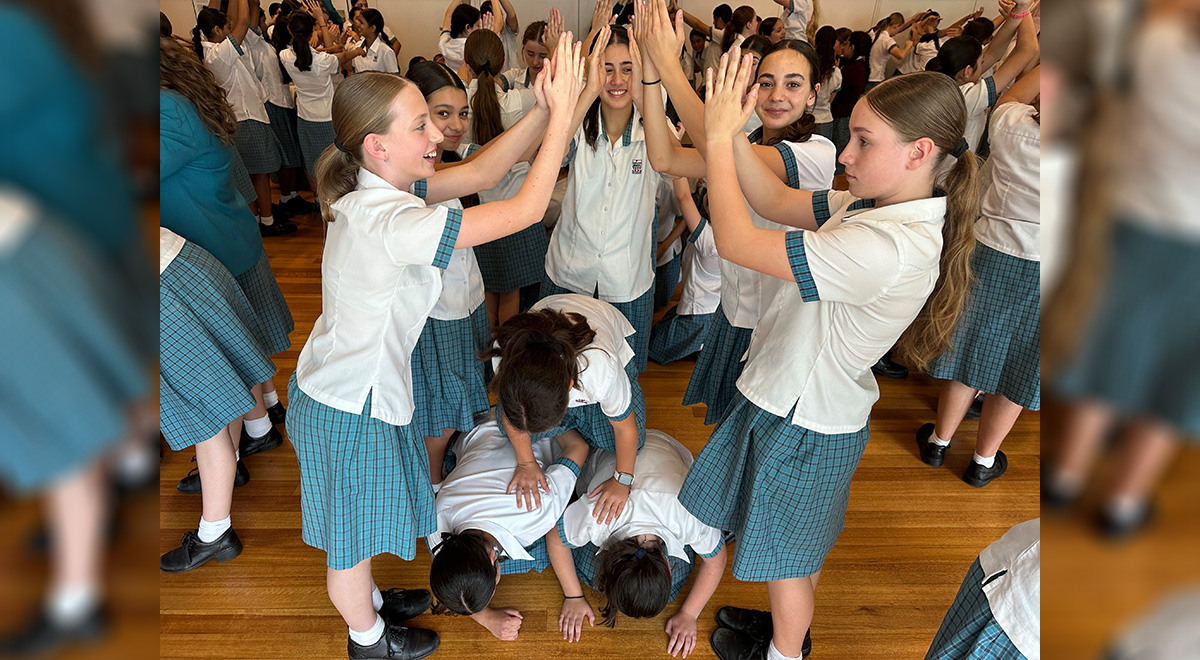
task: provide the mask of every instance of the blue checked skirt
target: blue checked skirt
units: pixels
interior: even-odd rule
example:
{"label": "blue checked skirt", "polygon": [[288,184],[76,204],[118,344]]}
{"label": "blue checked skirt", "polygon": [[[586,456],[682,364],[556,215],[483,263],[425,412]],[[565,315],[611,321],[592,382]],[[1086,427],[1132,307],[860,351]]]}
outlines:
{"label": "blue checked skirt", "polygon": [[676,313],[678,307],[672,307],[652,329],[648,355],[650,360],[660,364],[666,364],[700,352],[714,314],[680,315]]}
{"label": "blue checked skirt", "polygon": [[269,355],[274,355],[288,349],[291,345],[289,334],[294,330],[294,322],[284,297],[272,272],[265,250],[260,255],[254,266],[245,272],[235,277],[256,314],[254,325],[251,327],[264,351]]}
{"label": "blue checked skirt", "polygon": [[419,433],[425,437],[440,437],[446,428],[469,432],[475,426],[474,416],[489,411],[488,386],[490,379],[490,364],[478,359],[478,352],[486,348],[491,336],[488,316],[485,305],[480,305],[466,318],[448,321],[428,318],[412,354],[412,379],[415,410],[413,420]]}
{"label": "blue checked skirt", "polygon": [[544,275],[546,253],[548,248],[548,238],[545,226],[539,222],[519,232],[475,247],[475,253],[487,292],[504,293],[540,283]]}
{"label": "blue checked skirt", "polygon": [[232,182],[247,204],[250,204],[257,200],[257,192],[253,185],[248,171],[244,163],[240,154],[235,149],[231,164],[231,174]]}
{"label": "blue checked skirt", "polygon": [[282,148],[277,137],[269,124],[253,120],[238,121],[235,137],[235,146],[243,161],[248,172],[252,174],[260,174],[276,172],[280,169],[282,162],[281,152]]}
{"label": "blue checked skirt", "polygon": [[982,588],[986,577],[977,558],[972,564],[957,593],[953,603],[947,612],[924,660],[1025,660],[1025,658],[1010,640],[992,614],[987,598]]}
{"label": "blue checked skirt", "polygon": [[334,143],[335,137],[332,121],[326,122],[310,122],[298,117],[297,122],[297,135],[305,169],[309,176],[315,177],[315,164],[325,149]]}
{"label": "blue checked skirt", "polygon": [[1113,231],[1111,268],[1093,320],[1084,335],[1079,352],[1055,384],[1057,392],[1066,399],[1089,398],[1101,400],[1125,415],[1146,415],[1169,423],[1190,438],[1200,437],[1200,359],[1200,273],[1200,244],[1186,244],[1148,232],[1129,222],[1119,222]]}
{"label": "blue checked skirt", "polygon": [[[600,559],[597,555],[598,548],[590,542],[581,547],[571,548],[577,573],[580,579],[592,589],[599,591],[599,577]],[[671,572],[671,588],[670,601],[676,600],[689,579],[696,562],[696,556],[690,547],[684,547],[690,563],[673,556],[668,556]],[[560,525],[559,530],[560,539],[566,544]]]}
{"label": "blue checked skirt", "polygon": [[737,542],[733,565],[734,578],[745,581],[766,581],[808,576],[818,571],[844,525],[851,480],[869,438],[869,424],[858,432],[842,434],[821,434],[790,423],[789,419],[769,414],[748,401],[739,393],[732,403],[727,416],[715,430],[691,468],[678,497],[685,508],[707,525],[736,533]]}
{"label": "blue checked skirt", "polygon": [[736,383],[745,365],[742,359],[749,347],[753,329],[734,327],[728,320],[719,304],[714,313],[703,341],[703,348],[700,352],[683,398],[683,406],[704,403],[707,407],[704,424],[709,425],[718,423],[723,419],[730,404],[738,393]]}
{"label": "blue checked skirt", "polygon": [[271,123],[270,125],[280,146],[282,168],[297,168],[303,166],[303,160],[297,135],[297,114],[295,109],[281,107],[268,102],[266,106],[267,113]]}
{"label": "blue checked skirt", "polygon": [[160,351],[160,429],[172,449],[178,451],[210,439],[233,420],[250,411],[256,405],[250,389],[274,375],[276,368],[257,340],[253,329],[257,324],[255,311],[232,276],[212,255],[188,241],[178,256],[160,275]]}
{"label": "blue checked skirt", "polygon": [[31,494],[90,463],[121,442],[127,429],[128,404],[145,396],[149,387],[139,353],[105,301],[111,299],[112,276],[102,260],[66,229],[40,219],[14,245],[0,253],[0,347],[0,450],[0,484],[18,494]]}
{"label": "blue checked skirt", "polygon": [[929,376],[955,381],[990,394],[999,394],[1029,410],[1040,409],[1040,262],[1013,257],[976,242],[971,264],[975,278],[970,290],[967,306],[959,320],[951,341],[952,350],[939,356],[930,367]]}
{"label": "blue checked skirt", "polygon": [[[651,329],[654,311],[653,304],[655,288],[651,286],[648,290],[635,300],[621,303],[609,303],[623,314],[635,330],[635,334],[625,338],[636,354],[631,363],[635,365],[635,374],[640,374],[646,370]],[[573,291],[557,285],[544,273],[540,293],[543,298],[553,295],[574,293],[599,299],[596,291],[588,293]]]}
{"label": "blue checked skirt", "polygon": [[378,554],[389,553],[408,561],[415,557],[416,541],[436,531],[435,506],[424,442],[413,423],[400,428],[370,417],[371,397],[367,398],[362,413],[350,413],[321,404],[300,391],[293,373],[288,386],[289,408],[286,423],[288,435],[295,449],[301,474],[302,536],[304,543],[327,552],[327,567],[342,571]]}
{"label": "blue checked skirt", "polygon": [[682,250],[668,262],[656,268],[655,279],[655,286],[654,309],[665,308],[670,302],[679,283],[681,268]]}

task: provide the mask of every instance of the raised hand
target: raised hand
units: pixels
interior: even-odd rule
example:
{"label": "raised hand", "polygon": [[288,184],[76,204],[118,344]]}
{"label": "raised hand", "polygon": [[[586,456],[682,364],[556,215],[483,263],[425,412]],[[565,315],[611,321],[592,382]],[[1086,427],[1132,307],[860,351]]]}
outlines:
{"label": "raised hand", "polygon": [[638,0],[634,2],[636,20],[635,25],[635,35],[640,44],[644,58],[650,60],[660,73],[673,63],[678,67],[678,58],[688,34],[683,24],[682,12],[675,12],[674,25],[663,0],[650,0],[644,4]]}
{"label": "raised hand", "polygon": [[543,37],[543,43],[548,50],[555,48],[559,40],[560,35],[565,31],[565,20],[557,7],[553,7],[550,11]]}
{"label": "raised hand", "polygon": [[543,74],[549,71],[549,77],[544,79],[543,85],[545,98],[553,115],[560,115],[570,118],[578,101],[583,84],[584,62],[581,51],[582,44],[573,42],[573,34],[569,31],[561,34],[555,49],[552,61],[548,60],[543,68]]}
{"label": "raised hand", "polygon": [[592,19],[590,31],[594,32],[604,26],[615,23],[615,17],[612,11],[615,0],[597,0]]}
{"label": "raised hand", "polygon": [[[646,79],[647,74],[642,65],[642,59],[637,42],[631,35],[629,47],[632,64],[632,78],[629,91],[632,101],[637,108],[641,109],[646,85],[642,84]],[[650,69],[654,77],[648,80],[657,79],[657,72],[651,63]],[[635,4],[640,4],[639,0],[634,0]]]}
{"label": "raised hand", "polygon": [[721,138],[732,138],[741,133],[744,126],[753,112],[758,94],[758,84],[751,88],[743,103],[741,91],[746,89],[753,67],[752,56],[741,57],[741,49],[735,46],[730,52],[723,55],[717,71],[708,70],[706,74],[707,98],[705,106],[705,130],[708,139]]}
{"label": "raised hand", "polygon": [[598,96],[603,89],[607,79],[607,75],[604,66],[605,52],[611,36],[611,28],[607,25],[603,25],[595,39],[593,48],[587,59],[586,69],[587,73],[586,88],[589,93]]}

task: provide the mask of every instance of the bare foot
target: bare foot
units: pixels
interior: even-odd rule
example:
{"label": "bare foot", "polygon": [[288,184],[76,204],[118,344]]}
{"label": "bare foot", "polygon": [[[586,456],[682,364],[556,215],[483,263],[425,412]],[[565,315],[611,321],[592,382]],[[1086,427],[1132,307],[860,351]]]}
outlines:
{"label": "bare foot", "polygon": [[499,610],[488,607],[470,617],[490,631],[494,636],[503,641],[513,641],[517,639],[522,622],[522,615],[516,609]]}

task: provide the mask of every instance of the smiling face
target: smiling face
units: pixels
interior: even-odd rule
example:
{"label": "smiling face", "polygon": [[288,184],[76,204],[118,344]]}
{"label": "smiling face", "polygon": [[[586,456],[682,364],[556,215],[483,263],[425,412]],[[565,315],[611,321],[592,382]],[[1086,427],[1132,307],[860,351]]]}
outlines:
{"label": "smiling face", "polygon": [[462,142],[469,127],[469,111],[466,93],[457,87],[447,86],[436,91],[427,98],[428,109],[432,123],[442,134],[444,139],[439,146],[439,160],[441,160],[440,151],[451,150],[456,150]]}
{"label": "smiling face", "polygon": [[611,44],[605,50],[605,63],[606,83],[603,91],[600,96],[602,103],[606,106],[613,109],[624,109],[633,101],[629,94],[630,86],[634,84],[632,59],[628,46],[621,44]]}
{"label": "smiling face", "polygon": [[352,25],[356,33],[366,38],[373,39],[377,36],[374,28],[367,23],[360,11],[355,16],[352,21]]}
{"label": "smiling face", "polygon": [[694,34],[689,37],[692,49],[695,53],[699,53],[703,51],[706,45],[706,40],[704,36]]}
{"label": "smiling face", "polygon": [[438,144],[442,142],[443,135],[430,118],[429,107],[415,84],[410,84],[402,88],[389,107],[390,120],[386,134],[372,134],[367,136],[364,148],[364,159],[369,169],[400,189],[407,189],[413,182],[432,176],[435,172],[434,165],[436,161]]}
{"label": "smiling face", "polygon": [[522,52],[526,65],[531,72],[531,76],[535,76],[539,74],[544,64],[544,60],[549,58],[549,53],[546,47],[540,43],[535,41],[526,41],[523,46]]}
{"label": "smiling face", "polygon": [[799,119],[807,109],[816,103],[816,91],[810,81],[812,73],[807,59],[796,51],[785,49],[774,52],[764,59],[759,66],[757,80],[759,87],[756,111],[765,128],[774,131],[782,130]]}
{"label": "smiling face", "polygon": [[858,198],[881,200],[893,196],[909,183],[913,174],[907,166],[910,160],[911,144],[902,142],[893,128],[871,109],[865,98],[857,103],[852,112],[849,124],[851,139],[837,160],[844,165],[850,192]]}

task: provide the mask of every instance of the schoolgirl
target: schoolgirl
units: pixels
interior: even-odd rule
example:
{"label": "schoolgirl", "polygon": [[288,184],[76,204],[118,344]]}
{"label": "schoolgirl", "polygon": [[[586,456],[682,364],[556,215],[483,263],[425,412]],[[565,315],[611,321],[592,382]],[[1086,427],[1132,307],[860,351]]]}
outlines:
{"label": "schoolgirl", "polygon": [[[288,28],[291,38],[290,47],[279,52],[279,59],[296,87],[297,133],[306,172],[312,190],[318,189],[315,174],[316,162],[325,149],[334,143],[334,132],[331,114],[332,101],[334,96],[334,78],[346,63],[366,53],[361,48],[344,51],[335,55],[319,51],[311,45],[315,27],[319,29],[320,37],[326,49],[332,46],[332,40],[322,13],[317,8],[310,8],[311,12],[295,11],[288,20]],[[304,0],[310,4],[313,0]]]}
{"label": "schoolgirl", "polygon": [[[254,312],[250,326],[258,346],[269,356],[290,349],[294,321],[274,276],[260,237],[230,183],[233,113],[218,93],[214,77],[173,40],[160,39],[160,195],[161,199],[160,224],[215,256],[237,281]],[[246,419],[240,435],[234,443],[242,458],[280,446],[282,438],[275,426],[283,422],[286,414],[271,377],[254,386],[254,398],[262,403]],[[196,472],[179,481],[178,489],[187,493],[201,492],[201,480]],[[239,481],[244,484],[249,476],[241,466]]]}
{"label": "schoolgirl", "polygon": [[698,555],[702,560],[695,582],[679,612],[667,622],[668,653],[689,655],[695,647],[698,616],[719,585],[726,564],[727,554],[721,531],[702,523],[684,509],[677,496],[694,459],[690,451],[676,440],[661,431],[650,429],[636,461],[636,476],[626,509],[608,525],[599,522],[599,508],[584,494],[597,488],[616,467],[615,453],[604,450],[593,451],[575,489],[581,496],[567,507],[555,534],[547,535],[548,552],[565,595],[558,626],[570,642],[579,640],[584,618],[594,623],[595,616],[587,600],[580,595],[579,578],[606,597],[607,602],[601,610],[604,624],[614,626],[619,613],[635,618],[653,618],[678,597],[691,574]]}
{"label": "schoolgirl", "polygon": [[902,60],[917,42],[917,35],[911,34],[903,47],[898,46],[894,36],[903,32],[915,23],[925,19],[929,12],[923,11],[915,14],[906,20],[901,13],[896,12],[879,21],[875,27],[869,58],[869,76],[865,91],[869,91],[872,87],[885,79],[888,65],[892,58]]}
{"label": "schoolgirl", "polygon": [[[547,31],[548,24],[546,21],[537,21],[528,25],[522,36],[520,51],[520,58],[513,61],[506,60],[508,68],[502,74],[509,89],[518,88],[530,88],[541,70],[544,61],[548,56],[545,43],[553,41],[549,38],[556,34],[561,33],[561,28],[552,34]],[[556,7],[550,11],[552,16],[558,12]],[[563,20],[559,14],[559,21]]]}
{"label": "schoolgirl", "polygon": [[197,24],[191,32],[196,53],[214,75],[235,115],[238,127],[234,137],[237,152],[250,176],[256,198],[253,209],[260,223],[269,226],[275,222],[271,205],[270,174],[279,170],[282,164],[281,146],[271,127],[265,104],[267,97],[255,74],[253,55],[244,47],[250,24],[250,16],[246,0],[235,0],[230,5],[230,16],[212,8],[204,8],[197,15]]}
{"label": "schoolgirl", "polygon": [[770,17],[761,21],[758,27],[757,34],[764,37],[768,38],[772,45],[786,38],[786,30],[785,25],[780,18]]}
{"label": "schoolgirl", "polygon": [[438,43],[438,51],[445,59],[446,66],[456,73],[461,69],[464,59],[463,53],[466,39],[472,32],[482,27],[482,15],[480,11],[463,0],[450,0],[446,10]]}
{"label": "schoolgirl", "polygon": [[377,71],[392,73],[400,73],[396,54],[392,47],[390,39],[386,36],[383,15],[376,9],[369,8],[359,11],[353,20],[354,28],[363,39],[361,47],[366,53],[350,61],[354,72]]}
{"label": "schoolgirl", "polygon": [[782,20],[784,24],[786,38],[804,41],[809,41],[809,29],[818,13],[817,0],[775,0],[775,2],[783,7]]}
{"label": "schoolgirl", "polygon": [[[764,127],[750,135],[754,151],[777,179],[794,188],[818,188],[832,185],[835,146],[824,137],[813,135],[815,124],[809,111],[819,91],[810,83],[819,66],[813,47],[805,42],[786,40],[772,47],[758,66],[758,81],[767,92],[759,95],[757,111]],[[742,360],[763,307],[773,296],[780,283],[723,259],[721,263],[721,303],[710,326],[683,400],[685,405],[703,402],[707,405],[705,424],[719,422],[735,393],[734,384],[743,367]],[[698,147],[705,143],[702,104],[684,84],[679,67],[665,57],[666,46],[675,38],[666,11],[656,2],[638,18],[640,44],[645,48],[643,63],[649,77],[661,78],[687,130]],[[682,149],[663,132],[665,119],[655,107],[647,110],[647,136],[650,141],[652,162],[656,168],[675,176],[703,177],[705,149]],[[759,227],[780,227],[755,217]]]}
{"label": "schoolgirl", "polygon": [[834,136],[834,118],[831,108],[832,101],[842,87],[842,73],[837,64],[837,57],[835,53],[837,30],[830,26],[824,26],[817,31],[814,41],[814,46],[819,59],[819,67],[815,77],[820,86],[812,112],[816,126],[816,132],[833,142]]}
{"label": "schoolgirl", "polygon": [[[496,33],[503,43],[504,55],[504,62],[500,71],[519,66],[523,61],[519,19],[511,0],[498,0],[503,12],[499,14],[503,19],[502,28]],[[496,14],[492,0],[484,0],[480,5],[480,12],[482,16]]]}
{"label": "schoolgirl", "polygon": [[682,235],[686,227],[676,202],[673,181],[664,181],[659,184],[655,204],[656,226],[655,284],[654,307],[656,311],[668,305],[678,285],[680,276],[683,244]]}
{"label": "schoolgirl", "polygon": [[929,375],[943,380],[937,410],[937,424],[925,424],[916,432],[920,457],[927,465],[940,466],[952,438],[977,392],[985,393],[974,457],[962,478],[970,485],[981,488],[1006,472],[1008,458],[999,448],[1023,408],[1037,410],[1040,406],[1039,324],[1040,320],[1040,113],[1031,105],[1040,93],[1040,70],[1034,69],[1002,96],[992,117],[989,134],[992,151],[989,166],[990,180],[980,203],[982,214],[975,226],[976,245],[971,264],[973,279],[967,307],[951,340],[953,351],[938,358],[929,369]]}
{"label": "schoolgirl", "polygon": [[[652,330],[648,357],[661,365],[687,357],[701,350],[711,322],[720,303],[721,285],[720,261],[706,216],[700,213],[688,187],[686,178],[675,179],[673,190],[684,221],[690,233],[682,257],[682,286],[678,304],[666,312]],[[707,193],[700,189],[701,203],[707,215]]]}
{"label": "schoolgirl", "polygon": [[[913,38],[917,40],[898,64],[894,75],[900,75],[924,71],[929,60],[936,56],[939,48],[942,35],[938,28],[941,18],[935,11],[912,27]],[[951,28],[952,33],[948,36],[957,36],[959,30]]]}
{"label": "schoolgirl", "polygon": [[[437,648],[436,633],[398,626],[399,619],[415,614],[418,592],[393,592],[390,601],[373,586],[371,558],[385,551],[412,560],[417,539],[435,531],[434,504],[426,453],[414,424],[411,353],[431,309],[437,304],[443,271],[456,248],[470,247],[535,223],[544,211],[570,134],[569,124],[582,79],[582,62],[567,33],[558,44],[553,78],[547,77],[536,111],[471,162],[435,175],[434,160],[442,134],[429,121],[428,106],[417,87],[399,76],[374,72],[351,76],[337,90],[331,104],[336,143],[322,154],[318,167],[319,194],[328,228],[323,260],[322,315],[318,318],[289,385],[289,435],[296,450],[301,473],[303,541],[326,552],[329,596],[350,629],[349,658],[424,657]],[[542,148],[520,193],[514,199],[463,210],[427,206],[407,189],[426,178],[426,198],[435,203],[491,186],[538,134],[544,135]]]}
{"label": "schoolgirl", "polygon": [[518,463],[513,447],[495,420],[489,420],[457,439],[454,446],[456,463],[436,497],[437,531],[426,540],[433,556],[430,568],[430,587],[438,602],[435,612],[443,610],[470,617],[504,642],[516,640],[523,619],[517,609],[495,609],[489,605],[502,576],[543,570],[551,564],[546,548],[546,534],[557,536],[557,525],[573,494],[582,464],[588,455],[588,445],[576,431],[568,431],[553,439],[547,436],[532,444],[534,458],[550,486],[541,507],[529,510],[514,506],[507,488]]}
{"label": "schoolgirl", "polygon": [[[943,44],[936,57],[927,63],[927,70],[941,72],[953,78],[959,84],[969,112],[967,139],[972,150],[976,149],[987,124],[988,110],[995,105],[999,94],[1008,88],[1037,57],[1039,52],[1038,38],[1030,10],[1031,0],[1019,0],[1014,6],[1011,1],[1000,0],[1005,19],[986,48],[973,38],[964,36],[955,37]],[[982,74],[997,64],[1004,55],[1015,33],[1017,38],[1016,47],[990,77]]]}
{"label": "schoolgirl", "polygon": [[[842,62],[840,66],[844,82],[836,97],[831,102],[830,109],[834,120],[833,139],[839,157],[850,141],[849,122],[851,114],[866,87],[869,71],[867,60],[871,47],[871,36],[865,32],[853,31],[843,48]],[[844,166],[839,160],[834,172],[838,177],[844,174]]]}
{"label": "schoolgirl", "polygon": [[[734,402],[693,466],[679,496],[685,508],[707,525],[735,532],[738,544],[732,572],[740,580],[769,582],[772,628],[767,637],[755,618],[741,617],[713,635],[713,644],[721,658],[737,657],[770,639],[767,658],[801,658],[814,606],[813,594],[824,560],[844,524],[850,481],[868,440],[870,409],[879,392],[870,368],[899,338],[902,355],[919,368],[946,347],[967,293],[974,223],[978,215],[977,160],[962,140],[967,111],[955,84],[935,74],[914,74],[883,82],[860,100],[850,123],[854,138],[844,154],[850,192],[799,192],[777,182],[739,131],[759,92],[755,89],[743,104],[742,95],[751,67],[745,58],[735,76],[731,57],[712,80],[705,118],[708,135],[708,177],[713,228],[721,256],[796,283],[780,288],[756,328]],[[768,219],[800,226],[801,232],[756,228],[745,209],[746,199]],[[934,189],[946,159],[955,159],[945,177],[946,194]]]}

